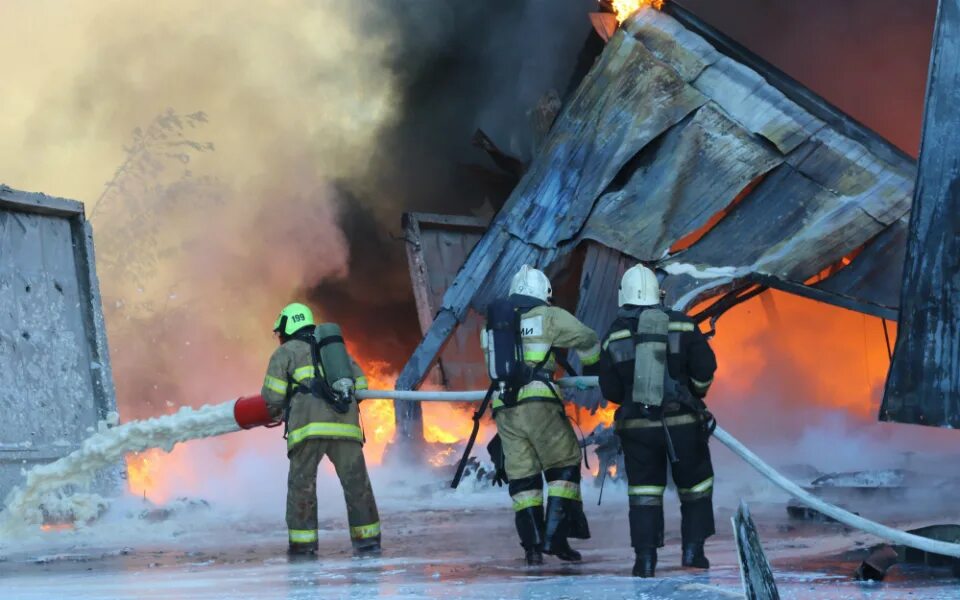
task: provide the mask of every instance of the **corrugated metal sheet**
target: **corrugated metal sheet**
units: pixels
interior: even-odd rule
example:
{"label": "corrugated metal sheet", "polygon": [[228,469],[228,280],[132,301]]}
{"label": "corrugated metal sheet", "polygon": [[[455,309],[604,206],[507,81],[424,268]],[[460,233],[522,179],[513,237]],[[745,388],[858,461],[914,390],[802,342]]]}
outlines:
{"label": "corrugated metal sheet", "polygon": [[116,407],[94,261],[91,230],[83,215],[82,203],[16,191],[0,184],[0,366],[0,455],[0,498],[21,479],[21,468],[54,460],[76,449],[92,427]]}

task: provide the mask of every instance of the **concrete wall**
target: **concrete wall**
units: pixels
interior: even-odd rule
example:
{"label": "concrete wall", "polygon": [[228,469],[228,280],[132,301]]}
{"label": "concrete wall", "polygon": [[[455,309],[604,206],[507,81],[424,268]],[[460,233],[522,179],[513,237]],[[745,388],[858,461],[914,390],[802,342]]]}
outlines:
{"label": "concrete wall", "polygon": [[116,405],[94,257],[92,232],[81,203],[38,194],[18,192],[0,184],[0,501],[22,478],[21,471],[38,463],[48,462],[71,452]]}

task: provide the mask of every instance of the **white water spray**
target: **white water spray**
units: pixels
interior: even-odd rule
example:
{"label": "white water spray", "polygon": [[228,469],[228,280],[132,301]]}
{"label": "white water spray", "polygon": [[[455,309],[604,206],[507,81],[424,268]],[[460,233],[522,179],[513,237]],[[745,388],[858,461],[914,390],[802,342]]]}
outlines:
{"label": "white water spray", "polygon": [[26,475],[25,483],[8,493],[0,519],[0,538],[8,538],[24,528],[39,526],[43,520],[43,507],[57,514],[71,514],[76,521],[81,523],[96,516],[106,502],[92,494],[57,495],[63,487],[72,485],[81,488],[88,486],[98,472],[118,464],[126,454],[158,447],[169,452],[176,443],[194,439],[217,436],[240,429],[234,418],[233,412],[235,400],[194,409],[185,406],[174,414],[127,423],[101,431],[86,439],[78,450],[54,462],[31,469]]}

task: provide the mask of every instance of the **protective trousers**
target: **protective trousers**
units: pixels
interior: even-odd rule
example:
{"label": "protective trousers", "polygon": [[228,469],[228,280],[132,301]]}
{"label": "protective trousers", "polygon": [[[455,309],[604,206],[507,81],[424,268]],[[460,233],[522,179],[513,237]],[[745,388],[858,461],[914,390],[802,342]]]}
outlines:
{"label": "protective trousers", "polygon": [[324,455],[328,456],[333,464],[342,487],[347,509],[351,540],[356,550],[380,546],[380,521],[362,450],[362,444],[356,441],[310,438],[297,443],[288,453],[290,462],[286,517],[291,545],[299,545],[316,549],[318,524],[317,473],[319,464]]}
{"label": "protective trousers", "polygon": [[[586,539],[590,537],[588,525],[584,514],[580,486],[580,446],[561,404],[557,401],[534,401],[526,400],[517,405],[498,410],[495,417],[503,447],[505,468],[509,481],[509,489],[513,502],[517,529],[522,545],[526,548],[540,548],[549,553],[553,547],[564,548],[568,537]],[[543,479],[546,475],[548,500],[545,514],[543,506]]]}
{"label": "protective trousers", "polygon": [[[617,429],[624,453],[628,482],[630,534],[633,548],[658,548],[664,546],[664,526],[663,497],[667,482],[666,470],[669,463],[664,432],[660,421],[635,420],[647,426]],[[670,465],[681,503],[682,543],[702,542],[715,533],[712,499],[713,483],[713,470],[708,445],[709,437],[698,418],[693,415],[667,418],[668,425],[674,419],[682,423],[668,426],[678,462]]]}

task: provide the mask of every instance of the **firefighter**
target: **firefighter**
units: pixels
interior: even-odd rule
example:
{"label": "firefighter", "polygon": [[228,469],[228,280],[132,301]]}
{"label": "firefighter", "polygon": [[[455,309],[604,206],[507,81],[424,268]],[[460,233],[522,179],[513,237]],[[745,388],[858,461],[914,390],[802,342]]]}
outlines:
{"label": "firefighter", "polygon": [[[315,322],[310,307],[294,302],[281,311],[273,327],[280,344],[271,357],[261,393],[274,418],[283,418],[286,423],[287,454],[290,461],[288,480],[286,517],[290,555],[314,554],[318,547],[318,529],[317,470],[322,457],[327,456],[333,464],[343,489],[354,553],[359,556],[379,554],[380,550],[380,525],[377,507],[362,452],[363,436],[359,421],[359,408],[352,391],[367,389],[367,383],[362,371],[343,348],[344,360],[353,377],[321,386],[315,377],[324,378],[323,367],[314,357],[318,343],[314,337]],[[316,393],[320,389],[327,389],[326,393]],[[342,345],[343,339],[332,340]]]}
{"label": "firefighter", "polygon": [[664,309],[656,273],[640,264],[625,272],[620,286],[618,315],[603,341],[599,370],[601,392],[605,398],[620,405],[615,415],[615,430],[620,439],[624,454],[628,483],[630,535],[636,555],[633,576],[654,577],[658,549],[664,545],[663,497],[667,482],[667,467],[669,461],[681,504],[682,528],[682,563],[683,567],[710,568],[704,552],[704,541],[715,532],[712,501],[713,471],[708,445],[712,420],[703,401],[712,382],[717,362],[706,338],[684,313]]}
{"label": "firefighter", "polygon": [[[568,538],[588,539],[590,534],[583,508],[580,486],[581,447],[565,412],[561,395],[553,379],[558,362],[558,350],[574,348],[585,368],[599,362],[600,345],[597,334],[565,310],[550,305],[552,293],[550,281],[542,271],[525,266],[512,279],[509,299],[520,318],[519,342],[522,347],[523,372],[529,374],[510,398],[496,396],[492,405],[502,449],[502,465],[506,475],[515,513],[515,525],[529,565],[543,564],[543,552],[565,561],[580,561],[582,556],[569,545]],[[543,477],[547,481],[547,507],[543,506]]]}

